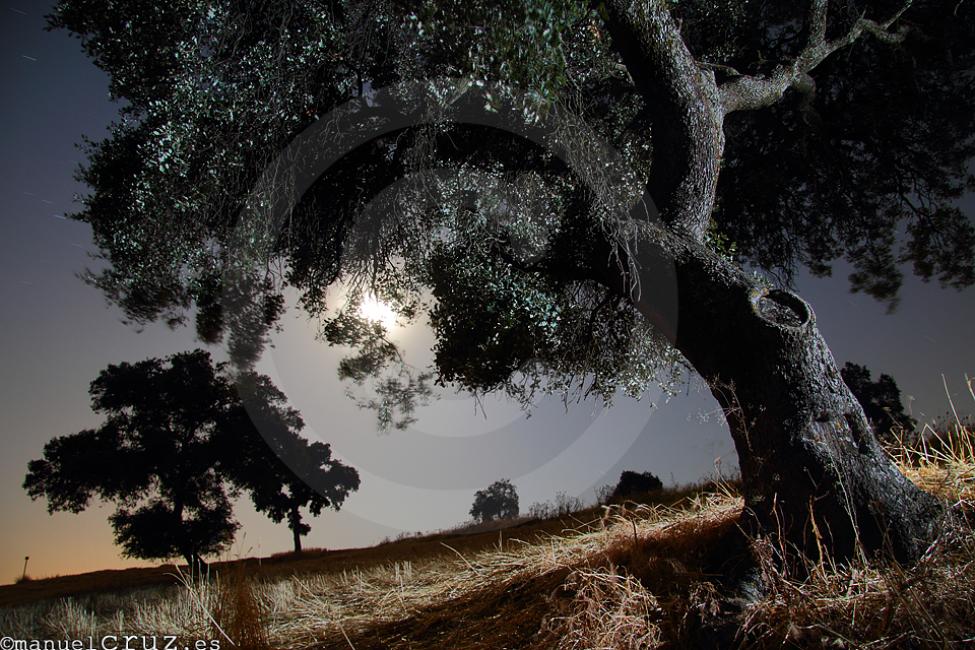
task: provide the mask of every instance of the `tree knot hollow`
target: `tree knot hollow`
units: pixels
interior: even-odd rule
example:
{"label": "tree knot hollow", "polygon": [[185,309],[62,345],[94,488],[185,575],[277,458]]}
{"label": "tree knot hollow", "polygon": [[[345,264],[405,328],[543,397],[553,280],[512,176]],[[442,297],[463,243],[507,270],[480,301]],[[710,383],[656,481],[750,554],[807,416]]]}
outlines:
{"label": "tree knot hollow", "polygon": [[813,318],[812,310],[806,302],[794,294],[783,290],[774,289],[760,291],[753,298],[753,307],[755,311],[764,321],[781,328],[792,329],[800,328],[811,322]]}

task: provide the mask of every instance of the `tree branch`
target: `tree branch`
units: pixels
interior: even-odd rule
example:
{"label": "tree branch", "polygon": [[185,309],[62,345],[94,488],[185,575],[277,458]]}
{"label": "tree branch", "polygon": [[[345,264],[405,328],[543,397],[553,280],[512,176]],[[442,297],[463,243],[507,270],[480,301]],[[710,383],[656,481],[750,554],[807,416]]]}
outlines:
{"label": "tree branch", "polygon": [[895,44],[902,42],[906,36],[907,26],[902,26],[896,31],[890,30],[912,4],[912,0],[907,0],[901,8],[887,20],[879,22],[861,16],[847,33],[841,37],[833,40],[826,40],[827,10],[828,0],[812,0],[809,13],[809,39],[805,48],[794,61],[787,65],[780,65],[768,76],[743,76],[721,84],[719,90],[724,114],[742,110],[753,110],[773,105],[780,101],[785,92],[807,78],[809,73],[835,52],[852,44],[866,32],[884,43]]}
{"label": "tree branch", "polygon": [[703,237],[710,220],[723,145],[722,113],[720,99],[712,71],[701,69],[687,48],[665,0],[634,2],[630,0],[606,0],[604,4],[607,27],[613,43],[643,99],[651,119],[654,162],[647,188],[665,223],[700,241]]}

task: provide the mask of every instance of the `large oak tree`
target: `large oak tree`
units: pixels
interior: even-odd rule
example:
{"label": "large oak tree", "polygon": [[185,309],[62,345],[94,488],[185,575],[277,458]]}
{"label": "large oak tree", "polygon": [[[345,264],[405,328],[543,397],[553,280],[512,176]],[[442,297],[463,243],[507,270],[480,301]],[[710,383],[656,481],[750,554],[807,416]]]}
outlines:
{"label": "large oak tree", "polygon": [[[577,391],[610,401],[620,391],[638,394],[676,364],[699,372],[724,408],[740,460],[747,508],[758,525],[802,545],[815,516],[818,531],[841,557],[861,545],[915,558],[935,533],[941,506],[903,477],[881,450],[858,403],[844,384],[809,306],[791,290],[791,276],[801,265],[825,275],[840,258],[852,265],[851,286],[894,305],[903,269],[956,288],[972,284],[975,232],[954,202],[972,183],[974,6],[947,0],[806,0],[795,2],[721,0],[564,2],[543,0],[335,1],[63,0],[50,21],[77,34],[124,104],[110,137],[92,145],[82,177],[93,190],[76,217],[90,224],[108,269],[91,278],[135,320],[182,319],[195,304],[197,331],[208,341],[227,335],[231,352],[242,364],[257,357],[283,307],[283,289],[294,286],[308,311],[323,316],[325,338],[359,348],[339,370],[354,383],[376,378],[374,401],[385,422],[406,424],[430,377],[474,392],[505,391],[527,403],[543,391]],[[380,328],[358,318],[353,303],[372,292],[410,318],[426,312],[437,337],[433,373],[410,370]],[[350,305],[326,303],[329,288],[341,282],[351,293]]]}
{"label": "large oak tree", "polygon": [[219,444],[217,435],[232,423],[231,413],[240,406],[232,382],[223,377],[206,352],[198,350],[169,357],[107,366],[90,385],[93,411],[105,418],[100,427],[54,438],[45,445],[42,458],[30,461],[23,487],[33,499],[45,498],[49,512],[64,511],[78,513],[86,509],[94,498],[116,504],[116,511],[109,517],[117,543],[128,557],[152,559],[184,558],[189,567],[198,567],[205,555],[216,553],[229,547],[239,526],[232,514],[232,493],[223,463],[234,458],[233,447]]}
{"label": "large oak tree", "polygon": [[310,530],[299,509],[306,508],[317,517],[325,507],[339,508],[351,491],[359,488],[358,472],[332,457],[330,445],[301,438],[302,419],[267,377],[253,373],[233,377],[226,363],[213,363],[207,351],[195,350],[166,357],[108,366],[91,384],[92,410],[105,418],[100,427],[53,438],[44,447],[43,457],[30,461],[24,487],[32,499],[46,499],[49,512],[64,511],[78,513],[89,507],[93,498],[115,504],[116,510],[109,518],[117,542],[127,557],[158,559],[181,557],[193,568],[204,564],[202,557],[228,549],[240,525],[233,516],[233,498],[246,490],[257,509],[278,523],[286,518],[293,533],[296,550],[300,550],[300,537]]}

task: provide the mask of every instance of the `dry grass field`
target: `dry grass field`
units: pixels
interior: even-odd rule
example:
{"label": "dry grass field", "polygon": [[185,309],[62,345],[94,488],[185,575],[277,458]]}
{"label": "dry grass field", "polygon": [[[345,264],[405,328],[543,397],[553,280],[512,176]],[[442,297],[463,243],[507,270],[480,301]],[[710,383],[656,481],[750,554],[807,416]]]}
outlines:
{"label": "dry grass field", "polygon": [[[656,502],[589,509],[561,519],[526,521],[495,530],[458,531],[391,542],[367,549],[307,553],[212,565],[212,576],[187,576],[174,567],[97,573],[27,583],[0,589],[0,631],[18,638],[77,638],[107,634],[177,635],[182,639],[222,639],[222,647],[253,649],[344,648],[557,649],[723,647],[938,648],[975,646],[975,533],[965,525],[949,526],[916,566],[906,567],[872,558],[837,566],[827,557],[790,571],[775,560],[779,552],[768,540],[746,536],[738,526],[741,503],[732,484],[663,495]],[[975,431],[958,420],[920,441],[891,450],[903,471],[919,484],[953,503],[957,519],[971,518],[975,495]],[[755,583],[763,585],[760,594],[732,587]]]}

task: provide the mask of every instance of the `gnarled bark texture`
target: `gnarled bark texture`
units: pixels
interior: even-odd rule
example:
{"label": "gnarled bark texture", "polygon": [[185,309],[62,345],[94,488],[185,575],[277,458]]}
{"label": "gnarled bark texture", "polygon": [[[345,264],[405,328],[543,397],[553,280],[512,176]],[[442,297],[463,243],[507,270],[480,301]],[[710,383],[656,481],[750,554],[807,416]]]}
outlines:
{"label": "gnarled bark texture", "polygon": [[[904,561],[918,558],[935,534],[941,508],[939,502],[906,479],[879,447],[862,410],[842,380],[809,305],[790,292],[767,289],[703,244],[714,202],[724,142],[723,121],[728,112],[754,109],[776,103],[787,89],[803,82],[821,61],[867,32],[883,40],[897,40],[889,30],[902,12],[879,24],[861,19],[843,39],[826,41],[826,0],[810,0],[809,43],[798,59],[769,77],[741,77],[721,85],[692,58],[664,0],[607,0],[604,4],[613,44],[645,101],[653,128],[654,166],[647,187],[663,222],[654,245],[656,257],[673,261],[677,287],[677,323],[663,326],[677,348],[701,375],[726,412],[740,463],[747,508],[761,530],[777,534],[804,550],[827,549],[835,558],[849,558],[858,547],[870,551],[888,549]],[[601,280],[629,297],[644,315],[657,324],[662,311],[651,295],[631,289],[652,284],[652,267],[633,260],[641,281],[610,272]]]}
{"label": "gnarled bark texture", "polygon": [[822,546],[838,558],[850,557],[860,544],[866,550],[887,550],[907,562],[920,556],[933,538],[941,509],[939,502],[903,476],[879,445],[860,406],[843,381],[827,345],[817,329],[815,315],[807,303],[789,292],[761,289],[714,260],[689,259],[679,264],[680,309],[676,345],[707,382],[726,414],[740,462],[746,506],[762,530],[783,534],[786,540],[808,551]]}
{"label": "gnarled bark texture", "polygon": [[[879,445],[861,407],[843,381],[829,349],[819,332],[812,308],[795,294],[765,287],[731,263],[686,237],[662,235],[658,256],[673,260],[677,286],[677,313],[672,342],[705,381],[725,413],[739,459],[747,511],[756,532],[772,534],[803,551],[814,554],[823,551],[838,559],[850,558],[858,551],[888,551],[903,562],[918,559],[935,536],[944,505],[903,476]],[[633,302],[647,318],[658,322],[662,311],[658,296],[644,292]],[[630,278],[617,277],[613,283],[623,293],[633,284]],[[638,263],[641,276],[654,274],[655,270]],[[652,282],[650,277],[641,277],[640,284]]]}

